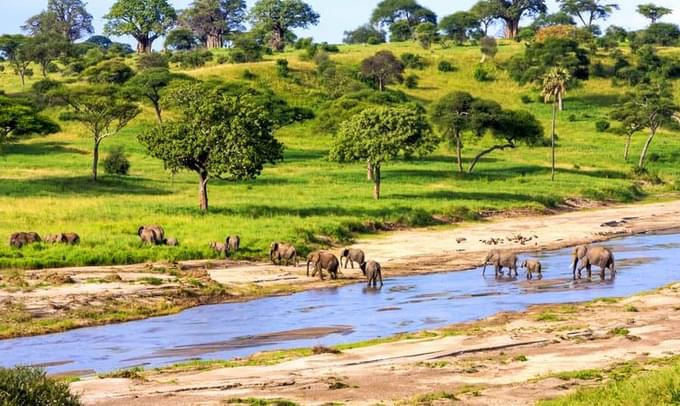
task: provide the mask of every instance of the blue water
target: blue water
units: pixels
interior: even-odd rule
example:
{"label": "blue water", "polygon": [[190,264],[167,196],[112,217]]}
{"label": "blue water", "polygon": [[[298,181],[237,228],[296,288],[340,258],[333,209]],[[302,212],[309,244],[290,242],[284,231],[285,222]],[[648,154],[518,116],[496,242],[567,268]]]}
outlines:
{"label": "blue water", "polygon": [[[480,270],[394,278],[387,278],[381,291],[368,290],[361,284],[331,289],[309,291],[289,296],[266,298],[248,302],[206,306],[191,309],[176,315],[120,324],[74,330],[63,333],[0,341],[0,366],[11,366],[21,364],[48,364],[51,373],[79,370],[107,371],[139,365],[157,366],[189,359],[225,359],[243,356],[265,350],[343,343],[444,326],[453,323],[481,319],[502,311],[521,311],[529,305],[586,301],[594,298],[624,296],[655,288],[680,280],[680,234],[634,236],[604,244],[614,250],[618,269],[617,278],[600,281],[598,272],[594,272],[593,281],[571,281],[569,249],[543,253],[536,256],[544,263],[544,281],[527,282],[523,274],[516,280],[495,280],[492,270],[484,279]],[[338,331],[311,339],[292,339],[276,336],[254,342],[240,338],[307,328],[338,327]]]}

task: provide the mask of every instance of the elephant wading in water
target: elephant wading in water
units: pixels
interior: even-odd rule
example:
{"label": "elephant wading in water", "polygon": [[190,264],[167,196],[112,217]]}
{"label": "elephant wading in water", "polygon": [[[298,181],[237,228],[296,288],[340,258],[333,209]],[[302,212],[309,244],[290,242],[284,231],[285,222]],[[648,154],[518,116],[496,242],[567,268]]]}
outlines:
{"label": "elephant wading in water", "polygon": [[503,275],[503,268],[509,268],[509,276],[512,277],[514,271],[516,277],[518,274],[518,257],[514,253],[508,252],[503,252],[499,250],[491,250],[485,259],[483,274],[484,277],[487,265],[491,264],[494,266],[496,278]]}
{"label": "elephant wading in water", "polygon": [[310,264],[313,264],[314,270],[310,277],[314,277],[318,271],[321,280],[323,280],[323,270],[327,271],[332,279],[338,279],[338,274],[340,263],[337,257],[332,253],[325,251],[318,251],[309,254],[307,258],[307,276],[310,276],[309,269]]}
{"label": "elephant wading in water", "polygon": [[354,264],[355,262],[360,265],[364,262],[365,258],[365,254],[361,249],[344,248],[341,253],[340,260],[340,264],[342,267],[343,257],[345,261],[344,266],[346,270],[348,263],[351,264],[351,268],[354,269]]}
{"label": "elephant wading in water", "polygon": [[165,236],[165,232],[162,226],[156,225],[148,225],[139,227],[137,234],[138,234],[142,242],[143,243],[153,245],[162,245],[166,243]]}
{"label": "elephant wading in water", "polygon": [[527,271],[527,279],[533,279],[533,273],[537,273],[539,279],[542,279],[542,266],[541,262],[537,260],[530,259],[524,261],[521,266],[521,267]]}
{"label": "elephant wading in water", "polygon": [[378,280],[382,289],[383,281],[381,269],[381,265],[375,261],[370,261],[364,262],[360,265],[360,267],[363,273],[367,278],[368,282],[368,287],[378,288]]}
{"label": "elephant wading in water", "polygon": [[584,268],[588,270],[588,279],[592,278],[592,266],[594,265],[600,267],[600,276],[604,281],[606,268],[610,270],[612,277],[614,277],[616,273],[614,256],[611,250],[603,247],[598,247],[580,246],[575,248],[572,259],[573,259],[573,277],[576,281],[578,272],[578,278],[581,279],[581,273]]}
{"label": "elephant wading in water", "polygon": [[273,264],[281,265],[284,261],[287,267],[291,262],[296,268],[298,265],[298,260],[297,251],[295,247],[291,245],[277,242],[271,243],[270,252],[270,258]]}

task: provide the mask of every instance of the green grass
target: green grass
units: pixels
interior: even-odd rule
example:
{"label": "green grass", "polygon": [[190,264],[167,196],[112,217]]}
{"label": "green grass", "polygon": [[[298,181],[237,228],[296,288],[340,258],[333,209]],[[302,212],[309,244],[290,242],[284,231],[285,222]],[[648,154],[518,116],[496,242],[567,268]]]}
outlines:
{"label": "green grass", "polygon": [[535,320],[537,321],[541,321],[552,322],[562,321],[562,318],[556,314],[546,311],[543,312],[536,316]]}
{"label": "green grass", "polygon": [[[77,247],[39,245],[21,250],[0,247],[0,268],[30,268],[135,263],[150,260],[177,260],[216,257],[207,244],[235,233],[243,238],[241,258],[263,258],[271,241],[289,241],[299,246],[301,253],[316,246],[320,235],[344,243],[357,234],[387,225],[427,226],[437,224],[432,215],[441,215],[456,219],[471,219],[479,211],[525,208],[540,210],[575,196],[620,202],[667,198],[680,176],[680,167],[676,162],[680,139],[662,130],[651,149],[660,158],[649,167],[668,184],[642,187],[629,177],[630,165],[622,161],[623,139],[610,133],[596,133],[593,122],[608,117],[608,109],[623,89],[612,87],[608,80],[597,79],[569,92],[564,113],[559,118],[558,181],[550,182],[549,148],[519,148],[489,155],[470,176],[456,174],[453,153],[444,145],[426,159],[390,162],[383,169],[383,200],[374,202],[363,164],[341,165],[326,160],[333,137],[318,133],[314,120],[280,129],[276,135],[286,146],[284,163],[266,168],[258,180],[236,183],[216,181],[209,183],[211,214],[201,215],[197,209],[196,176],[184,171],[173,178],[158,160],[149,158],[135,136],[155,122],[149,108],[124,131],[103,144],[102,156],[116,146],[124,147],[132,164],[130,177],[105,176],[96,184],[89,180],[91,145],[80,126],[64,122],[62,133],[2,147],[0,155],[0,237],[15,231],[33,230],[43,234],[70,231],[79,232],[83,242]],[[398,55],[407,51],[421,54],[433,63],[426,70],[415,72],[422,78],[418,89],[395,86],[426,104],[451,91],[462,90],[503,103],[505,108],[530,110],[549,129],[550,106],[540,103],[522,104],[520,97],[528,93],[535,99],[538,93],[530,87],[517,86],[500,68],[494,74],[498,81],[479,83],[472,78],[472,68],[479,59],[479,49],[471,46],[424,51],[413,44],[392,44],[380,46],[344,46],[331,58],[341,63],[356,64],[363,58],[387,47]],[[245,65],[213,65],[187,73],[203,79],[238,80],[246,68],[258,75],[257,86],[267,82],[276,92],[287,98],[292,105],[310,107],[318,112],[323,99],[313,85],[312,64],[300,60],[298,51],[274,56],[289,58],[293,79],[277,78],[273,60]],[[164,225],[169,236],[178,238],[182,246],[175,248],[141,246],[135,233],[139,224],[156,223]],[[7,69],[0,77],[3,89],[10,93],[22,90],[15,76]],[[480,142],[467,140],[464,154],[467,161],[492,141],[485,139]],[[496,61],[502,62],[523,49],[522,45],[502,45]],[[451,60],[459,70],[451,73],[438,73],[436,66],[441,59]],[[632,152],[639,152],[645,137],[635,136]],[[566,120],[572,113],[577,121]],[[60,112],[48,111],[54,118]]]}

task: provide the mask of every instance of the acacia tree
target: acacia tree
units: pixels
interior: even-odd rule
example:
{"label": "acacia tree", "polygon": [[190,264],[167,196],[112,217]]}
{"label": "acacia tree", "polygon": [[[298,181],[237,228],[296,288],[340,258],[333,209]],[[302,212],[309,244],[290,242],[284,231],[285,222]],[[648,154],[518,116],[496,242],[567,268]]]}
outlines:
{"label": "acacia tree", "polygon": [[431,119],[437,129],[449,143],[455,146],[458,170],[459,172],[463,173],[462,152],[463,145],[462,140],[463,133],[471,129],[471,114],[473,105],[475,100],[469,93],[458,91],[446,95],[434,103],[433,103],[430,114]]}
{"label": "acacia tree", "polygon": [[416,0],[383,0],[377,5],[372,14],[370,22],[377,26],[389,27],[391,41],[402,41],[412,37],[417,26],[423,23],[437,24],[437,17],[435,13],[428,9],[418,4]]}
{"label": "acacia tree", "polygon": [[442,18],[439,24],[439,29],[444,32],[445,36],[460,45],[470,38],[475,36],[479,36],[481,30],[478,18],[475,14],[469,12],[461,11]]}
{"label": "acacia tree", "polygon": [[94,28],[92,24],[93,19],[92,15],[87,12],[85,3],[81,0],[48,0],[48,2],[46,10],[34,16],[30,17],[22,28],[33,36],[48,35],[56,33],[71,42],[74,42],[85,35],[94,33]]}
{"label": "acacia tree", "polygon": [[150,68],[142,71],[131,79],[125,84],[124,93],[133,97],[147,100],[151,103],[156,114],[157,119],[159,123],[163,123],[161,101],[163,91],[175,80],[192,80],[189,76],[170,72],[167,68]]}
{"label": "acacia tree", "polygon": [[519,29],[521,19],[525,16],[533,16],[547,12],[547,7],[544,0],[492,0],[496,11],[496,18],[502,19],[505,23],[506,35],[507,39],[518,39]]}
{"label": "acacia tree", "polygon": [[367,109],[349,119],[342,124],[338,136],[330,152],[330,159],[339,162],[368,162],[371,171],[374,184],[373,195],[374,199],[379,200],[381,191],[381,165],[402,155],[411,156],[415,154],[422,155],[429,153],[435,148],[437,141],[431,130],[430,126],[422,109],[417,107],[398,107],[394,108],[380,107]]}
{"label": "acacia tree", "polygon": [[497,19],[498,12],[497,7],[498,7],[497,3],[493,0],[480,0],[471,8],[469,12],[475,16],[481,27],[484,36],[487,36],[490,25]]}
{"label": "acacia tree", "polygon": [[614,10],[619,10],[619,5],[615,3],[603,3],[602,0],[559,0],[560,4],[560,10],[569,15],[577,17],[587,29],[592,30],[596,20],[606,20]]}
{"label": "acacia tree", "polygon": [[81,122],[86,128],[88,135],[93,141],[93,154],[92,175],[93,181],[97,181],[99,154],[100,145],[104,140],[117,134],[134,118],[141,112],[136,104],[132,103],[121,93],[119,88],[109,85],[93,85],[89,86],[61,87],[52,91],[50,96],[61,100],[69,106],[70,110],[60,114],[60,120]]}
{"label": "acacia tree", "polygon": [[49,119],[43,116],[32,106],[30,102],[15,98],[11,98],[4,95],[0,94],[0,145],[4,144],[29,135],[45,135],[57,132],[59,131],[59,126]]}
{"label": "acacia tree", "polygon": [[206,48],[221,48],[224,44],[225,38],[230,34],[243,31],[245,29],[244,24],[246,17],[246,4],[245,0],[194,0],[189,7],[180,14],[180,24],[195,33],[200,39]]}
{"label": "acacia tree", "polygon": [[379,91],[383,92],[388,84],[399,83],[403,82],[404,65],[396,56],[389,51],[380,51],[373,56],[363,60],[360,68],[362,76],[375,84]]}
{"label": "acacia tree", "polygon": [[176,10],[165,0],[116,0],[109,12],[103,17],[107,21],[104,29],[107,34],[119,36],[130,35],[138,42],[137,53],[147,53],[152,51],[152,46],[154,41],[165,34],[175,25],[177,18]]}
{"label": "acacia tree", "polygon": [[293,28],[307,28],[310,26],[318,24],[320,16],[313,10],[311,6],[301,0],[259,0],[250,11],[249,18],[255,29],[263,32],[268,33],[270,46],[275,50],[280,52],[284,50],[286,42],[286,38]]}
{"label": "acacia tree", "polygon": [[186,84],[175,89],[168,97],[171,102],[179,108],[179,117],[156,127],[140,135],[139,139],[151,155],[164,161],[166,167],[174,171],[185,169],[195,172],[199,175],[199,206],[201,211],[208,212],[208,183],[212,178],[238,180],[255,179],[261,172],[265,164],[269,163],[273,164],[283,159],[283,146],[272,136],[275,124],[266,108],[255,98],[248,94],[237,96],[225,94],[220,89],[199,84]]}
{"label": "acacia tree", "polygon": [[567,86],[571,78],[570,73],[565,69],[557,67],[552,69],[544,76],[543,81],[542,94],[546,103],[552,101],[553,105],[552,114],[551,139],[551,153],[552,157],[551,174],[551,180],[555,180],[556,166],[556,134],[557,112],[563,110],[563,99],[567,89]]}
{"label": "acacia tree", "polygon": [[50,65],[61,56],[68,53],[72,46],[67,40],[60,36],[52,36],[40,35],[42,36],[32,37],[27,40],[24,45],[26,48],[27,55],[32,61],[40,66],[43,77],[47,78]]}
{"label": "acacia tree", "polygon": [[628,162],[629,156],[629,152],[632,140],[632,136],[636,133],[643,130],[645,127],[645,118],[642,113],[637,107],[636,105],[629,100],[625,100],[616,106],[615,107],[611,114],[612,118],[621,122],[624,133],[625,133],[626,139],[624,150],[624,161]]}
{"label": "acacia tree", "polygon": [[415,28],[413,38],[425,49],[429,49],[439,38],[438,30],[436,25],[429,22],[425,22],[420,24]]}
{"label": "acacia tree", "polygon": [[0,57],[5,59],[20,78],[23,87],[25,84],[25,78],[32,75],[32,71],[30,68],[32,58],[28,44],[29,42],[29,38],[22,35],[9,35],[8,34],[0,36]]}
{"label": "acacia tree", "polygon": [[657,21],[665,16],[673,13],[673,10],[668,8],[656,5],[652,3],[638,5],[637,10],[639,14],[650,20],[652,24],[655,24]]}

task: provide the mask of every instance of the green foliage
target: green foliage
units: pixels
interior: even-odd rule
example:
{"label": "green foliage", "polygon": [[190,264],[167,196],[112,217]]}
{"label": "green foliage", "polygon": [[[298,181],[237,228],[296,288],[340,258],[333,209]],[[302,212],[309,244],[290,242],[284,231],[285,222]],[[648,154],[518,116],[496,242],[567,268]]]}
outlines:
{"label": "green foliage", "polygon": [[658,6],[652,3],[647,3],[638,5],[637,10],[639,14],[650,20],[653,25],[660,19],[667,15],[672,14],[673,10],[662,6]]}
{"label": "green foliage", "polygon": [[170,62],[179,64],[180,67],[187,69],[196,69],[205,65],[205,64],[213,59],[213,55],[210,51],[198,49],[198,50],[183,51],[175,52],[170,59]]}
{"label": "green foliage", "polygon": [[162,122],[162,117],[161,98],[163,90],[174,80],[193,80],[189,77],[184,75],[171,73],[167,68],[149,68],[142,71],[128,82],[123,89],[124,93],[131,96],[134,99],[144,99],[150,102],[154,108],[158,120]]}
{"label": "green foliage", "polygon": [[112,175],[127,175],[131,166],[129,161],[125,153],[124,148],[120,147],[114,147],[109,153],[103,162],[104,168],[106,173]]}
{"label": "green foliage", "polygon": [[611,123],[608,121],[604,120],[600,120],[595,123],[595,125],[596,131],[601,133],[605,132],[611,128]]}
{"label": "green foliage", "polygon": [[404,85],[409,89],[416,89],[418,86],[419,77],[416,75],[408,75],[405,79],[404,81]]}
{"label": "green foliage", "polygon": [[453,64],[449,61],[443,60],[438,63],[438,71],[443,73],[454,72],[457,70]]}
{"label": "green foliage", "polygon": [[233,46],[229,56],[230,62],[235,63],[243,63],[260,61],[262,59],[263,47],[258,40],[251,35],[245,34],[237,35],[233,42]]}
{"label": "green foliage", "polygon": [[473,76],[476,81],[481,82],[493,81],[494,80],[493,76],[491,72],[487,66],[483,64],[476,64],[473,70]]}
{"label": "green foliage", "polygon": [[481,35],[479,18],[474,14],[463,10],[442,18],[439,24],[439,29],[444,32],[445,36],[458,44],[462,44],[469,39],[474,38],[479,38]]}
{"label": "green foliage", "polygon": [[290,73],[289,64],[287,59],[279,59],[276,61],[277,73],[279,77],[288,77]]}
{"label": "green foliage", "polygon": [[34,16],[30,17],[22,28],[33,36],[39,36],[60,37],[69,42],[73,42],[79,39],[85,34],[90,34],[94,33],[94,28],[92,24],[93,17],[86,11],[86,4],[81,0],[48,0],[46,10]]}
{"label": "green foliage", "polygon": [[604,3],[600,0],[561,0],[560,9],[563,13],[576,17],[583,25],[585,27],[592,30],[594,25],[597,20],[606,20],[614,10],[619,10],[618,4]]}
{"label": "green foliage", "polygon": [[180,51],[186,51],[191,50],[196,48],[200,45],[199,40],[195,35],[194,32],[188,29],[179,28],[171,31],[167,34],[164,44],[164,47],[171,50]]}
{"label": "green foliage", "polygon": [[560,67],[566,69],[572,78],[583,80],[589,79],[589,68],[590,62],[586,50],[582,49],[576,41],[565,39],[548,39],[544,42],[528,45],[524,55],[516,55],[509,60],[508,67],[509,73],[512,79],[522,84],[531,83],[538,83],[549,70],[554,67]]}
{"label": "green foliage", "polygon": [[397,42],[405,41],[411,39],[415,33],[416,27],[422,23],[428,23],[436,25],[437,21],[437,17],[435,13],[428,9],[420,5],[414,0],[382,0],[376,7],[372,13],[370,22],[375,25],[384,26],[389,27],[390,35],[390,41]]}
{"label": "green foliage", "polygon": [[165,0],[116,0],[108,13],[103,17],[107,21],[104,30],[108,35],[121,36],[129,35],[137,39],[139,52],[151,52],[153,41],[166,34],[175,25],[177,18],[176,10]]}
{"label": "green foliage", "polygon": [[647,29],[639,33],[638,34],[638,41],[644,44],[654,44],[662,46],[670,46],[677,45],[680,38],[680,29],[676,24],[666,23],[655,23],[650,25]]}
{"label": "green foliage", "polygon": [[438,29],[436,24],[429,22],[423,22],[416,26],[414,32],[414,39],[425,49],[429,49],[439,38]]}
{"label": "green foliage", "polygon": [[386,42],[386,36],[385,32],[377,29],[373,26],[369,24],[365,24],[351,31],[344,31],[343,43],[348,44],[361,44],[378,45]]}
{"label": "green foliage", "polygon": [[425,69],[429,65],[426,59],[420,55],[411,53],[403,53],[400,57],[400,59],[405,68],[421,70]]}
{"label": "green foliage", "polygon": [[361,73],[364,78],[374,84],[379,91],[384,91],[387,85],[397,83],[401,83],[403,80],[404,65],[389,51],[380,51],[373,56],[362,61],[361,66]]}
{"label": "green foliage", "polygon": [[152,52],[145,54],[139,55],[137,62],[137,68],[142,71],[149,69],[159,69],[157,68],[168,69],[169,67],[169,59],[167,56],[157,52]]}
{"label": "green foliage", "polygon": [[300,28],[304,29],[310,26],[318,24],[320,16],[306,3],[301,0],[258,0],[250,11],[249,20],[253,25],[255,30],[267,33],[271,48],[277,51],[283,51],[285,47],[286,38],[292,29],[296,28]]}
{"label": "green foliage", "polygon": [[116,59],[111,60],[106,60],[96,65],[86,69],[83,73],[83,77],[89,82],[95,84],[123,84],[133,77],[135,73],[124,61]]}
{"label": "green foliage", "polygon": [[0,368],[0,403],[4,405],[11,406],[29,405],[40,406],[56,405],[63,406],[79,406],[80,402],[77,396],[70,393],[68,383],[54,380],[48,378],[43,370],[29,367],[17,367],[13,368]]}
{"label": "green foliage", "polygon": [[21,79],[22,87],[25,83],[25,78],[32,76],[32,71],[29,66],[32,62],[32,57],[30,53],[29,38],[22,35],[6,35],[0,36],[0,57],[8,61],[13,70]]}
{"label": "green foliage", "polygon": [[223,46],[225,40],[237,33],[245,30],[244,24],[247,12],[245,0],[198,0],[191,3],[188,8],[184,9],[181,14],[180,18],[182,26],[187,28],[191,32],[208,48],[219,48]]}
{"label": "green foliage", "polygon": [[17,140],[22,137],[33,135],[46,135],[59,131],[59,126],[47,118],[39,114],[29,101],[7,97],[0,93],[0,144]]}

